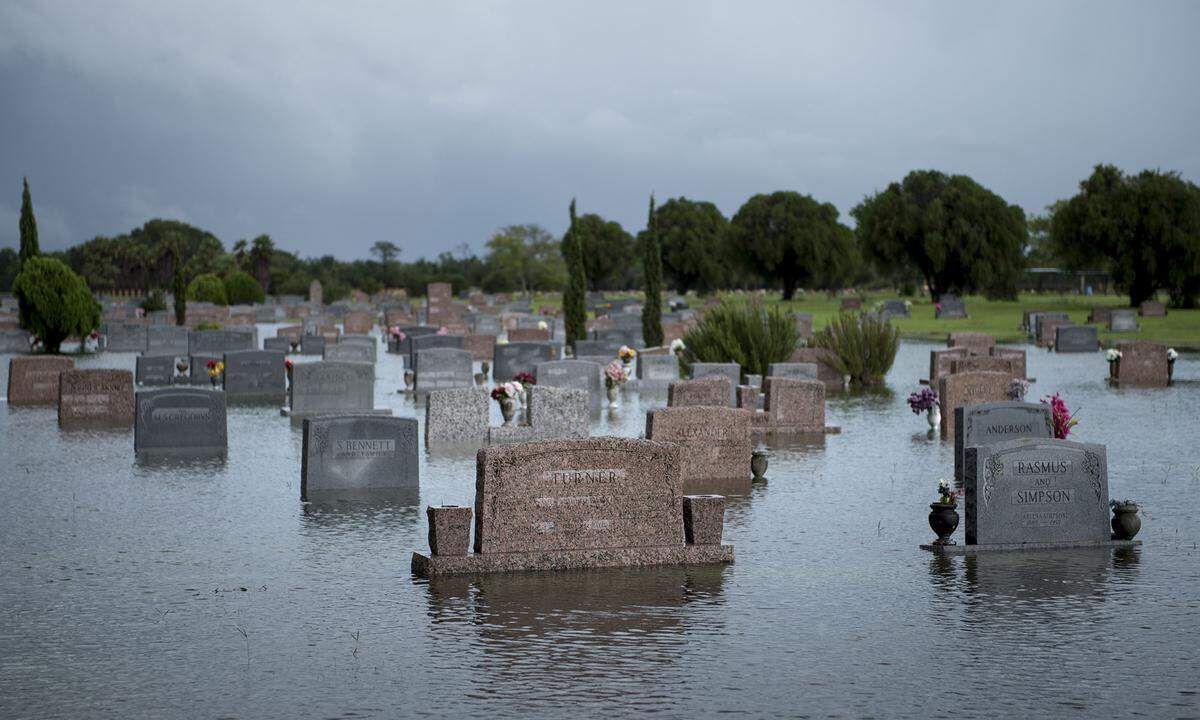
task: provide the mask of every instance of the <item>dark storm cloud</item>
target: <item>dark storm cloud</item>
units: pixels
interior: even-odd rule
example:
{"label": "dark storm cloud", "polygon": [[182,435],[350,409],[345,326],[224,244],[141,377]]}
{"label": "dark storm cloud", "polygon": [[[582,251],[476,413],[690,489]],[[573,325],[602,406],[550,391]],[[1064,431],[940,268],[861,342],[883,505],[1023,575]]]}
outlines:
{"label": "dark storm cloud", "polygon": [[1197,135],[1200,4],[1194,3],[622,3],[356,3],[296,8],[294,3],[26,2],[0,3],[0,179],[0,244],[15,243],[20,176],[30,176],[44,247],[59,248],[97,235],[121,233],[155,216],[179,218],[213,231],[227,243],[264,232],[305,255],[364,256],[372,242],[393,239],[410,259],[467,243],[478,248],[495,227],[533,221],[560,233],[570,198],[635,230],[642,226],[648,194],[711,199],[730,215],[753,193],[792,188],[835,203],[845,214],[864,195],[918,167],[965,173],[1033,212],[1070,193],[1095,162],[1172,169],[1200,178]]}

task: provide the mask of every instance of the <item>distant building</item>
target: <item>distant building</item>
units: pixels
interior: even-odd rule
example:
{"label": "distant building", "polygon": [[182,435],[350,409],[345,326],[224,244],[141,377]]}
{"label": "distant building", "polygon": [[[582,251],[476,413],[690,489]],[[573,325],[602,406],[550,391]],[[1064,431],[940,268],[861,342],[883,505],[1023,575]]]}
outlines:
{"label": "distant building", "polygon": [[1056,268],[1027,268],[1018,283],[1018,290],[1041,293],[1073,293],[1086,294],[1087,288],[1091,288],[1093,294],[1108,294],[1113,290],[1111,274],[1107,271],[1095,270],[1087,270],[1075,271]]}

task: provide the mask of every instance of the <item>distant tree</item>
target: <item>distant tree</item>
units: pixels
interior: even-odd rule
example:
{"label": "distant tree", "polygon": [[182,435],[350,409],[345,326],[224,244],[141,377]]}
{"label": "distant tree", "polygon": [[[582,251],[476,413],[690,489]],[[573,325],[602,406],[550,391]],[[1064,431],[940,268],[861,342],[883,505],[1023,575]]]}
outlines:
{"label": "distant tree", "polygon": [[396,244],[389,241],[377,241],[370,249],[371,254],[377,256],[380,262],[386,265],[396,260],[400,254],[400,249]]}
{"label": "distant tree", "polygon": [[23,185],[22,202],[19,220],[20,244],[19,256],[22,262],[39,255],[40,251],[36,221],[33,210],[27,178],[23,178]]}
{"label": "distant tree", "polygon": [[567,344],[573,346],[579,340],[585,340],[587,335],[586,325],[587,319],[586,299],[587,279],[582,246],[576,213],[576,204],[573,198],[569,207],[570,223],[562,242],[562,253],[567,269],[567,281],[563,296],[564,324]]}
{"label": "distant tree", "polygon": [[58,353],[63,341],[71,337],[82,337],[98,327],[100,322],[100,307],[85,282],[64,263],[54,258],[31,256],[22,262],[22,268],[14,283],[14,293],[18,299],[20,325],[27,331],[40,337],[47,353]]}
{"label": "distant tree", "polygon": [[937,171],[927,170],[910,172],[901,183],[893,183],[885,190],[865,199],[851,213],[858,223],[857,233],[863,250],[881,270],[906,264],[919,270],[935,298],[947,293],[982,292],[990,298],[1015,299],[1017,282],[1024,267],[1023,250],[1028,238],[1024,212],[964,175],[949,176]]}
{"label": "distant tree", "polygon": [[659,241],[654,197],[651,195],[646,229],[642,241],[642,254],[645,297],[642,312],[643,339],[647,347],[657,347],[663,345],[664,337],[661,319],[662,307],[662,251]]}
{"label": "distant tree", "polygon": [[204,273],[194,277],[188,286],[187,293],[188,299],[197,302],[208,302],[223,306],[228,304],[224,283],[219,276],[211,273]]}
{"label": "distant tree", "polygon": [[636,262],[633,237],[614,221],[608,221],[595,214],[586,214],[576,219],[576,231],[582,250],[582,255],[588,286],[591,291],[627,289],[632,278],[632,271]]}
{"label": "distant tree", "polygon": [[254,238],[249,255],[249,271],[264,290],[269,290],[271,283],[271,275],[270,271],[272,259],[275,252],[275,246],[271,238],[266,233]]}
{"label": "distant tree", "polygon": [[781,191],[766,195],[755,195],[745,203],[731,221],[730,241],[745,262],[758,273],[781,284],[785,301],[792,298],[797,287],[804,285],[834,286],[857,268],[851,267],[855,256],[852,233],[839,222],[837,208],[829,203],[819,203],[811,197],[794,192]]}
{"label": "distant tree", "polygon": [[669,200],[656,209],[656,223],[662,250],[663,273],[680,293],[696,290],[709,292],[724,287],[726,273],[723,264],[723,244],[730,224],[713,203],[692,201],[681,197]]}
{"label": "distant tree", "polygon": [[229,304],[238,305],[261,303],[265,300],[264,289],[255,278],[248,273],[240,270],[232,273],[224,280],[225,295]]}
{"label": "distant tree", "polygon": [[1097,165],[1091,176],[1080,183],[1080,192],[1055,212],[1051,225],[1053,247],[1077,270],[1093,262],[1107,265],[1117,286],[1128,289],[1131,304],[1136,306],[1153,297],[1159,289],[1168,289],[1174,307],[1195,308],[1200,289],[1200,188],[1184,180],[1177,173],[1146,170],[1135,176],[1128,176],[1113,165]]}
{"label": "distant tree", "polygon": [[187,286],[183,263],[178,247],[174,252],[174,266],[172,288],[174,299],[174,306],[177,326],[186,326],[187,302]]}
{"label": "distant tree", "polygon": [[0,291],[11,291],[13,283],[19,271],[20,260],[18,252],[12,248],[0,248]]}
{"label": "distant tree", "polygon": [[557,242],[551,234],[537,225],[512,225],[496,231],[487,243],[488,253],[484,260],[485,270],[483,278],[483,287],[491,292],[559,290],[565,285],[566,267]]}
{"label": "distant tree", "polygon": [[249,243],[244,239],[239,239],[233,246],[232,250],[236,267],[241,270],[247,269],[248,261],[248,253]]}
{"label": "distant tree", "polygon": [[1065,201],[1058,201],[1047,207],[1045,213],[1028,217],[1027,221],[1028,235],[1028,241],[1025,251],[1026,267],[1060,268],[1068,267],[1072,264],[1059,253],[1058,249],[1054,246],[1052,234],[1052,226],[1055,213],[1065,205]]}

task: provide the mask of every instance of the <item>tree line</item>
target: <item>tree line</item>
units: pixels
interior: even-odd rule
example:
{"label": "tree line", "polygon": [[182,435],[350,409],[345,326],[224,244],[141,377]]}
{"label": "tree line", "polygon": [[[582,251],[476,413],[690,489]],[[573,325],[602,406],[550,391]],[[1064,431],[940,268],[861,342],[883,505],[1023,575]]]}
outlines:
{"label": "tree line", "polygon": [[[658,283],[679,293],[741,288],[774,288],[790,299],[801,287],[832,291],[848,287],[889,286],[911,295],[924,286],[935,298],[947,293],[1014,299],[1022,272],[1031,265],[1109,272],[1135,305],[1163,290],[1177,307],[1194,307],[1200,291],[1200,188],[1175,173],[1151,170],[1128,176],[1113,166],[1100,165],[1080,183],[1079,193],[1032,217],[968,176],[918,170],[861,200],[850,212],[856,227],[842,223],[835,205],[798,192],[784,191],[753,195],[729,219],[711,202],[680,197],[651,206],[645,227],[635,234],[598,214],[570,212],[570,227],[561,239],[534,224],[501,227],[487,240],[482,256],[464,246],[429,259],[406,260],[398,243],[376,241],[369,258],[343,262],[329,255],[305,258],[278,247],[269,235],[236,241],[228,251],[212,233],[175,220],[156,219],[117,237],[97,237],[51,256],[60,259],[95,291],[147,292],[174,287],[181,271],[187,284],[209,274],[228,282],[235,273],[251,276],[268,295],[305,295],[312,280],[321,280],[326,300],[344,299],[354,287],[369,293],[401,287],[418,296],[429,282],[451,282],[457,291],[471,286],[494,292],[631,290]],[[11,289],[21,260],[13,250],[0,250],[0,289]]]}

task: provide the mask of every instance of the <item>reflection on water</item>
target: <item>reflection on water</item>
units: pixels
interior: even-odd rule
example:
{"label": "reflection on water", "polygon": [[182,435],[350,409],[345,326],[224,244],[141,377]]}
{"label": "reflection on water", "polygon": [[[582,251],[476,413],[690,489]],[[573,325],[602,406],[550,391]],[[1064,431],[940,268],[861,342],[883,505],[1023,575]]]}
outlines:
{"label": "reflection on water", "polygon": [[[669,719],[715,716],[1038,717],[1117,715],[1196,717],[1200,685],[1200,455],[1189,439],[1200,435],[1200,362],[1185,354],[1176,366],[1177,387],[1147,392],[1108,388],[1104,357],[1031,352],[1028,363],[1038,396],[1061,391],[1071,407],[1085,409],[1072,438],[1108,444],[1111,496],[1138,500],[1145,510],[1141,549],[939,557],[916,549],[932,538],[926,519],[938,477],[952,476],[953,444],[926,436],[925,418],[911,414],[904,400],[927,372],[929,346],[905,343],[884,389],[828,393],[827,422],[843,433],[805,438],[771,437],[756,443],[770,454],[766,481],[727,488],[724,540],[737,548],[734,565],[416,580],[410,573],[411,552],[427,550],[426,504],[475,504],[475,449],[422,451],[419,496],[299,498],[301,433],[270,407],[230,407],[228,453],[218,458],[134,458],[132,434],[62,433],[53,409],[0,409],[0,717],[436,717],[627,716],[640,711]],[[593,435],[641,436],[647,410],[665,404],[666,391],[625,387],[620,407],[593,415]],[[381,352],[375,405],[423,422],[423,404],[403,393],[401,360]],[[78,358],[79,367],[134,367],[132,353]]]}

